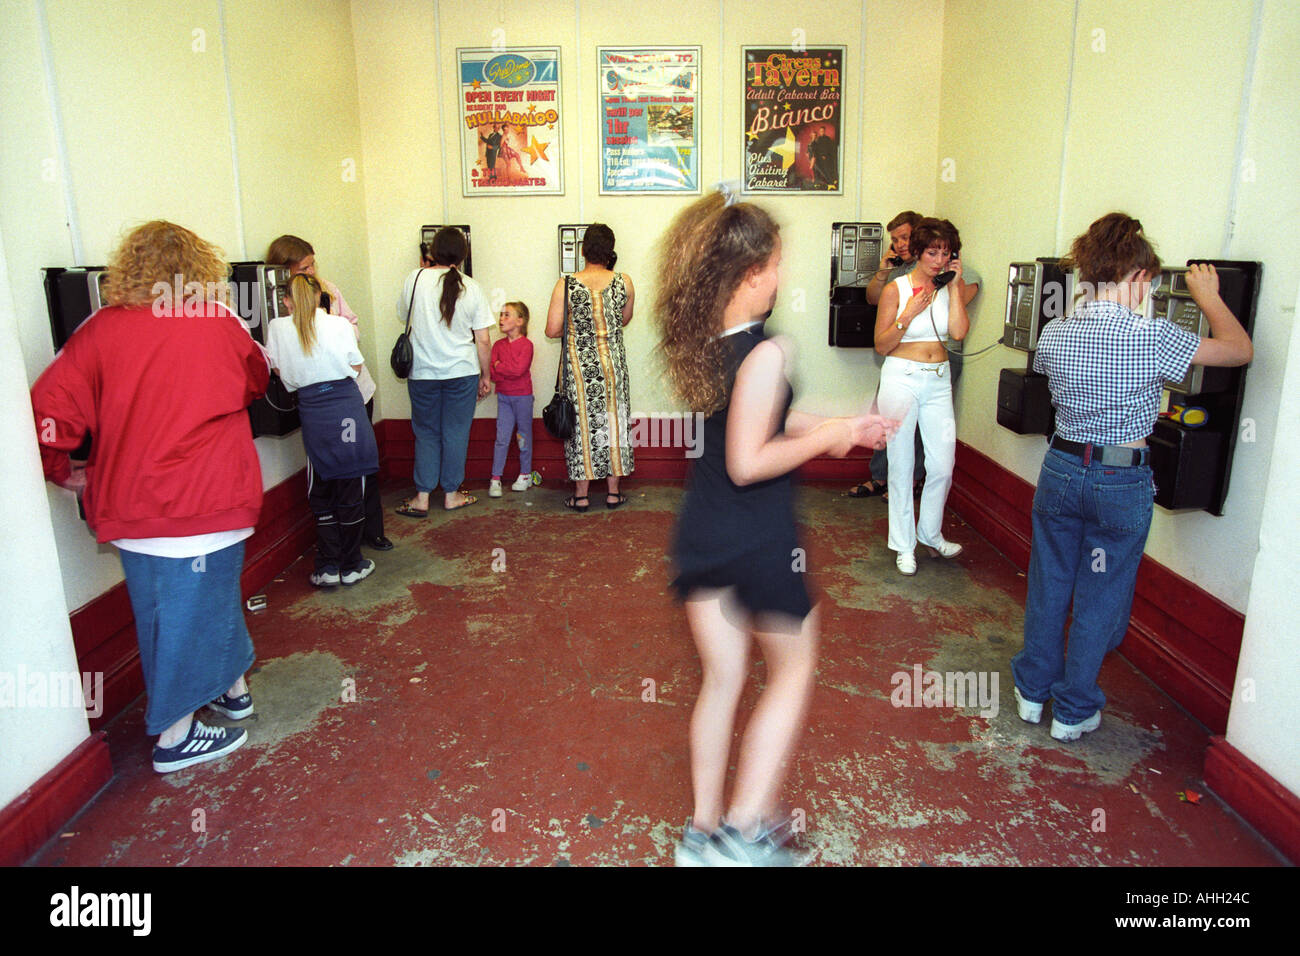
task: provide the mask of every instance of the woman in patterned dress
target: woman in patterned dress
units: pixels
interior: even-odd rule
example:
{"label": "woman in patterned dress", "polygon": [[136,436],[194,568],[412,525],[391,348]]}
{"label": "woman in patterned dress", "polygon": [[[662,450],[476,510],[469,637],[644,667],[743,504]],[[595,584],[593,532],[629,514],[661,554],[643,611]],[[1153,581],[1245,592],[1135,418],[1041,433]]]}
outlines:
{"label": "woman in patterned dress", "polygon": [[623,329],[632,320],[635,292],[629,276],[612,271],[617,258],[613,231],[603,224],[593,224],[586,229],[582,249],[585,267],[570,276],[561,276],[551,296],[545,335],[556,339],[564,333],[566,299],[568,304],[568,332],[563,341],[561,360],[570,363],[567,393],[576,411],[576,433],[564,444],[569,478],[575,482],[575,493],[565,501],[565,508],[583,512],[589,509],[588,487],[591,480],[606,479],[605,507],[613,510],[627,501],[619,491],[619,479],[633,472],[634,462],[630,437],[630,398]]}

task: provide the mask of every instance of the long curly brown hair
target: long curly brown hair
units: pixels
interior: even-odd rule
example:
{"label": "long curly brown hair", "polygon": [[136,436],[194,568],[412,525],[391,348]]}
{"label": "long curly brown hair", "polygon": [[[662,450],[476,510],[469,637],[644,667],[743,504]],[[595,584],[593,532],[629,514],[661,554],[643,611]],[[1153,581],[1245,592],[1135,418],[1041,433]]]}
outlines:
{"label": "long curly brown hair", "polygon": [[722,193],[712,193],[693,203],[676,217],[660,242],[658,291],[655,301],[655,315],[660,334],[661,353],[672,388],[691,410],[709,414],[725,406],[729,398],[723,367],[723,351],[720,339],[724,311],[749,271],[768,263],[779,237],[779,226],[765,210],[751,203],[728,205]]}
{"label": "long curly brown hair", "polygon": [[159,284],[173,290],[179,282],[186,298],[197,297],[202,300],[226,301],[226,283],[229,267],[220,249],[184,227],[157,219],[137,227],[127,234],[112,254],[107,266],[103,289],[106,301],[112,305],[134,307],[149,305],[157,299]]}

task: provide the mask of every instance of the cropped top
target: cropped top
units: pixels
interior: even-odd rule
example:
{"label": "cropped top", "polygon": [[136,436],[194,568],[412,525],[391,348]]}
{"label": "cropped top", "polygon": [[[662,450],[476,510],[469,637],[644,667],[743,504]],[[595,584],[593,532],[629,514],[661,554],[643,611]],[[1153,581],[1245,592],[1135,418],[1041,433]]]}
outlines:
{"label": "cropped top", "polygon": [[[899,343],[944,341],[948,334],[949,298],[951,283],[939,290],[930,307],[919,314],[909,323]],[[904,275],[893,281],[899,292],[899,302],[895,322],[900,317],[913,293],[910,283],[910,275]]]}

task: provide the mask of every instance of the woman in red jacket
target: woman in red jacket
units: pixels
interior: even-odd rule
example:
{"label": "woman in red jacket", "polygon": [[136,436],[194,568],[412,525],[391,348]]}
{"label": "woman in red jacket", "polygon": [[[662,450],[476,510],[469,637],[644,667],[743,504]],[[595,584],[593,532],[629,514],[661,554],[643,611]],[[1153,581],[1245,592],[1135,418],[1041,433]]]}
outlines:
{"label": "woman in red jacket", "polygon": [[[206,726],[194,716],[204,705],[236,721],[254,712],[244,675],[255,659],[243,617],[240,584],[245,539],[252,534],[262,506],[262,477],[245,407],[267,388],[267,361],[237,316],[222,302],[228,268],[218,249],[180,226],[156,220],[132,230],[112,256],[103,288],[108,305],[89,317],[32,387],[33,408],[46,478],[82,493],[87,520],[99,540],[118,546],[133,610],[147,695],[146,731],[160,736],[153,752],[154,769],[165,773],[228,754],[247,741],[245,730]],[[72,468],[68,455],[90,433],[94,441],[84,472]]]}

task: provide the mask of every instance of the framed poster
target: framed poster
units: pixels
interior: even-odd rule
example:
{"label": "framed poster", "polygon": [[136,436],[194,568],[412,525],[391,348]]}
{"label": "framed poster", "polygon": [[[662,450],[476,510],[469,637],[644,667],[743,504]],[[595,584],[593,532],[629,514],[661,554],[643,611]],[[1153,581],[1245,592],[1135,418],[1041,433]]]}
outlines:
{"label": "framed poster", "polygon": [[457,49],[462,147],[463,195],[467,196],[564,194],[562,169],[559,48],[529,48],[500,51],[489,49]]}
{"label": "framed poster", "polygon": [[598,48],[598,69],[600,96],[600,193],[605,194],[675,192],[699,193],[699,124],[697,107],[700,90],[700,46],[645,48]]}
{"label": "framed poster", "polygon": [[744,192],[814,192],[842,194],[842,80],[845,48],[841,45],[796,52],[787,47],[744,47],[744,165],[743,188]]}

